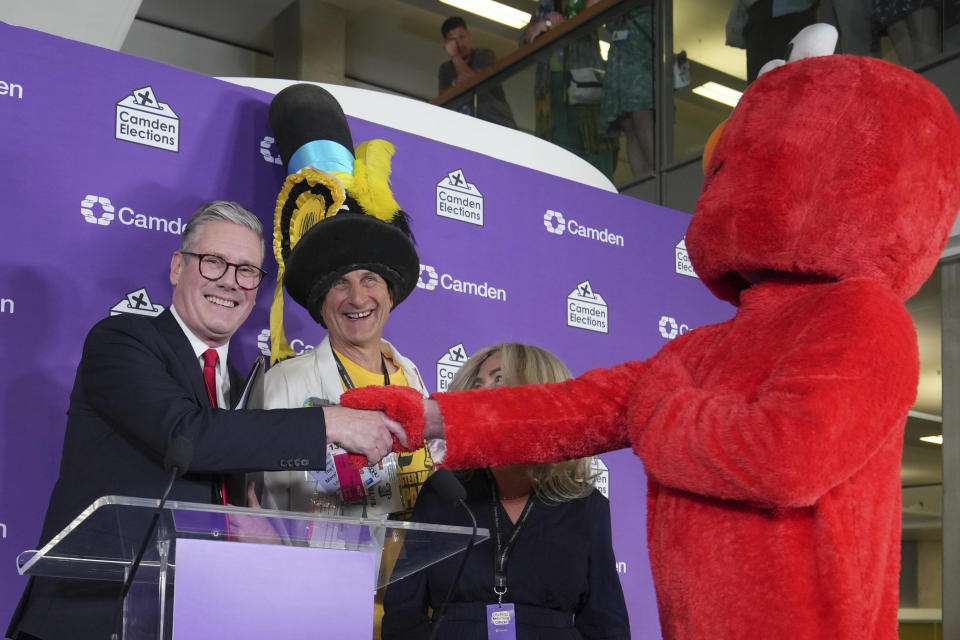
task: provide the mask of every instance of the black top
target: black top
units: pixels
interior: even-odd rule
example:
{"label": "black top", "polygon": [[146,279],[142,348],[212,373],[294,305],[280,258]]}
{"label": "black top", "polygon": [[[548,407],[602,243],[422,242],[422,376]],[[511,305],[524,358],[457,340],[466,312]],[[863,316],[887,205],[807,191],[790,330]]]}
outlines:
{"label": "black top", "polygon": [[[559,504],[546,503],[537,499],[510,552],[507,568],[508,590],[502,601],[516,604],[518,640],[543,639],[561,640],[586,638],[621,639],[630,638],[627,612],[613,554],[608,500],[595,490],[588,497]],[[438,638],[487,640],[486,605],[498,602],[493,589],[495,547],[490,487],[485,474],[477,471],[464,483],[468,492],[467,503],[477,517],[478,527],[491,529],[491,539],[474,547],[442,624]],[[462,558],[460,553],[390,586],[385,593],[382,640],[428,638],[430,632],[428,608],[437,609],[441,605]],[[471,524],[463,508],[451,508],[440,499],[429,478],[419,496],[412,517],[413,521],[464,526]],[[504,542],[511,536],[514,526],[500,503],[496,503]]]}

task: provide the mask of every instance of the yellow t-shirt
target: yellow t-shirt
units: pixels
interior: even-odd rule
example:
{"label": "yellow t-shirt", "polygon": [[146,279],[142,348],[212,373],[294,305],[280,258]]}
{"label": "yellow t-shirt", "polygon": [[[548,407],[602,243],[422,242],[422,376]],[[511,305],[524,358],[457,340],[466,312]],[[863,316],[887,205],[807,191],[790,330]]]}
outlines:
{"label": "yellow t-shirt", "polygon": [[[393,514],[394,519],[408,519],[421,489],[428,476],[434,471],[434,465],[427,447],[422,447],[414,451],[399,454],[397,461],[398,480],[402,494],[404,511]],[[368,386],[383,386],[384,379],[383,372],[371,372],[358,365],[334,349],[335,353],[342,363],[350,379],[356,388]],[[400,366],[386,352],[382,356],[395,366],[396,372],[389,374],[390,385],[410,386]]]}
{"label": "yellow t-shirt", "polygon": [[[391,515],[396,519],[409,519],[418,494],[427,478],[435,468],[427,447],[423,447],[414,451],[398,454],[397,465],[398,481],[400,485],[404,507],[403,511]],[[370,386],[383,386],[384,379],[383,372],[371,372],[361,367],[334,349],[355,388]],[[401,546],[398,540],[386,540],[381,562],[389,572],[395,563]],[[384,590],[379,589],[375,598],[374,638],[380,638],[381,623],[383,614],[382,602]],[[383,353],[384,358],[390,361],[397,370],[389,375],[390,385],[410,386],[403,372],[389,354]]]}

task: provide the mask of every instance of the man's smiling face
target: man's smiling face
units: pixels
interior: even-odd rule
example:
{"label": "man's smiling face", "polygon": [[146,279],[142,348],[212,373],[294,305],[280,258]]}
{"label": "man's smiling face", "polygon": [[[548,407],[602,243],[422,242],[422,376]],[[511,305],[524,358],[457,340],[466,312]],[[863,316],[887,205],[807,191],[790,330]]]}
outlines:
{"label": "man's smiling face", "polygon": [[383,329],[392,307],[393,296],[385,280],[377,273],[362,269],[349,272],[336,280],[325,296],[321,308],[321,316],[329,331],[332,344],[339,351],[343,352],[347,344],[359,347],[379,347]]}
{"label": "man's smiling face", "polygon": [[[182,320],[196,336],[212,347],[225,344],[246,319],[254,306],[257,290],[246,290],[238,287],[234,267],[229,267],[222,277],[215,281],[208,280],[201,275],[199,268],[199,258],[182,254],[178,251],[172,257],[170,271],[170,281],[174,286],[173,303]],[[260,267],[262,263],[262,242],[252,230],[244,226],[228,222],[210,222],[199,228],[191,245],[183,249],[198,254],[214,254],[231,263],[243,265],[247,264]]]}

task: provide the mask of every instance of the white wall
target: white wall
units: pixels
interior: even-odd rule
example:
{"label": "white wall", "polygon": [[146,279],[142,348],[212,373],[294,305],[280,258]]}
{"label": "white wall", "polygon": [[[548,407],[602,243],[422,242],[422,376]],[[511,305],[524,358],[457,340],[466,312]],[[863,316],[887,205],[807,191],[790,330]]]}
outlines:
{"label": "white wall", "polygon": [[148,59],[156,60],[176,67],[212,76],[222,75],[251,76],[256,75],[257,59],[266,57],[245,48],[234,46],[199,36],[135,19],[120,50],[125,53]]}

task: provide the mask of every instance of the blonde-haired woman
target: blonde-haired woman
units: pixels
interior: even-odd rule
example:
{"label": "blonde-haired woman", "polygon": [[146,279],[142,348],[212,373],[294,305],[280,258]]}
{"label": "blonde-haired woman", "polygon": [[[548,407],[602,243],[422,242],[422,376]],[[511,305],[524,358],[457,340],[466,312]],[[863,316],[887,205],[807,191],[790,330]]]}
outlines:
{"label": "blonde-haired woman", "polygon": [[[443,619],[438,638],[488,639],[489,605],[513,605],[517,640],[544,638],[559,640],[589,638],[619,639],[630,637],[627,613],[615,563],[611,540],[609,502],[594,488],[590,457],[556,464],[499,467],[460,474],[468,493],[467,502],[477,518],[478,526],[490,529],[491,539],[473,549]],[[552,353],[534,346],[506,342],[482,349],[465,362],[450,384],[452,391],[561,381],[572,377],[564,364]],[[430,637],[431,613],[440,607],[454,578],[462,556],[458,555],[389,586],[384,601],[382,640]],[[428,480],[419,496],[412,518],[416,521],[469,526],[468,515],[442,501]]]}

